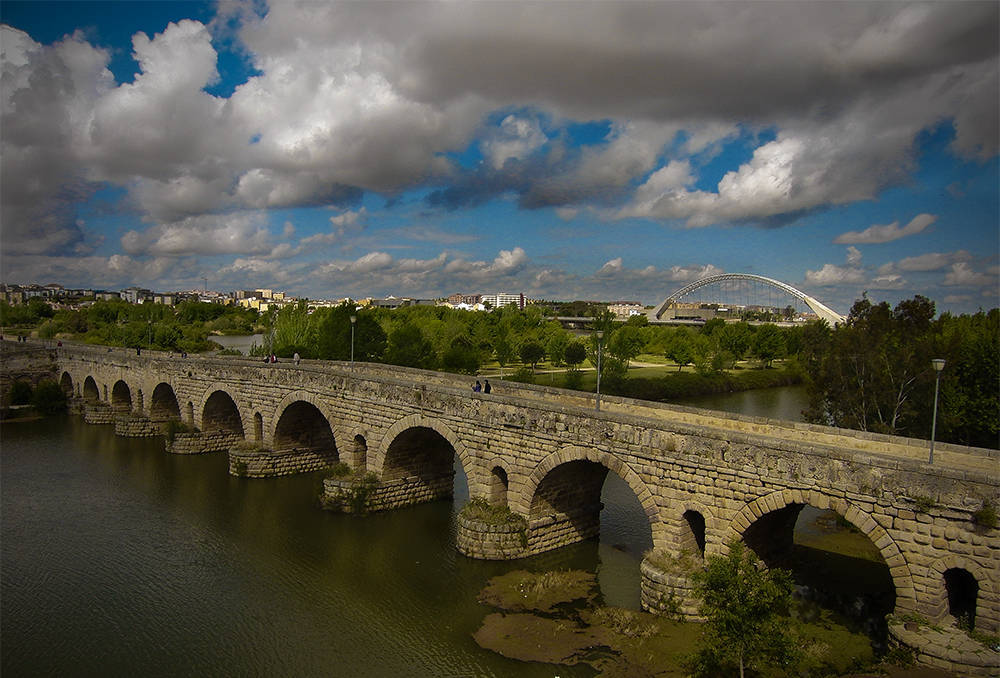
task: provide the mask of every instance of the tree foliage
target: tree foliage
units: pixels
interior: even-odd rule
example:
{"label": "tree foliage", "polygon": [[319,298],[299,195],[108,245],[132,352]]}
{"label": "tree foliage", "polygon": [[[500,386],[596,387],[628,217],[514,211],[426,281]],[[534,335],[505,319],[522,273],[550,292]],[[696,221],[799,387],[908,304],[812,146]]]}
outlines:
{"label": "tree foliage", "polygon": [[695,592],[702,600],[700,611],[706,621],[699,649],[693,660],[695,673],[706,676],[733,675],[737,671],[742,678],[747,669],[761,669],[770,665],[786,663],[794,653],[786,622],[792,593],[792,580],[789,572],[779,569],[764,569],[756,556],[741,541],[730,542],[726,556],[708,556],[705,569],[694,573]]}

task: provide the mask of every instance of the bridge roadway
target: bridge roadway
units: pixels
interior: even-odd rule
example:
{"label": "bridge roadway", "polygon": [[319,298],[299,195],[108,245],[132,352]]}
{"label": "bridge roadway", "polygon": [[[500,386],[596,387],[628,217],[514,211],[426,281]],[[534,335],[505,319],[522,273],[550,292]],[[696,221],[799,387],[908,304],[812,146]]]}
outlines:
{"label": "bridge roadway", "polygon": [[[997,529],[977,525],[975,516],[985,505],[1000,506],[1000,452],[939,443],[931,466],[925,441],[604,396],[598,413],[592,395],[510,382],[494,382],[492,394],[472,393],[470,377],[381,365],[310,361],[269,364],[241,357],[194,357],[68,345],[52,350],[62,385],[81,406],[88,421],[113,423],[121,435],[158,435],[172,418],[197,431],[168,435],[167,450],[174,452],[228,451],[231,473],[252,477],[313,470],[339,462],[373,474],[378,482],[367,498],[368,509],[380,510],[451,496],[456,456],[468,479],[471,497],[508,507],[513,517],[502,526],[463,516],[459,520],[458,549],[474,558],[521,558],[595,536],[599,533],[600,493],[607,472],[617,473],[632,489],[647,516],[655,550],[672,556],[685,551],[697,562],[707,554],[723,553],[731,539],[743,539],[768,562],[778,562],[790,551],[795,520],[803,505],[834,510],[868,537],[880,552],[895,586],[895,612],[916,614],[936,623],[972,611],[978,629],[995,633],[1000,627],[1000,540]],[[657,568],[649,557],[643,563],[643,605],[660,612],[677,602],[685,614],[695,614],[688,579],[681,573]],[[349,510],[350,480],[326,482],[327,502]]]}

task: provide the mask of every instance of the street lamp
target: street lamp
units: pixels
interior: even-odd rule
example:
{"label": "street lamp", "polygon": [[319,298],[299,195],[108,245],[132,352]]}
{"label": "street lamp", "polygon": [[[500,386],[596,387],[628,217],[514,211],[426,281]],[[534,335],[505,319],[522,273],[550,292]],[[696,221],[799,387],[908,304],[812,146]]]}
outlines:
{"label": "street lamp", "polygon": [[595,409],[600,412],[600,388],[602,353],[602,347],[603,331],[599,330],[595,333],[597,340],[597,373],[596,396]]}
{"label": "street lamp", "polygon": [[932,359],[932,365],[936,373],[934,404],[932,423],[932,431],[930,445],[929,460],[929,464],[933,464],[934,458],[934,449],[936,433],[936,417],[937,413],[940,376],[946,362],[944,359]]}
{"label": "street lamp", "polygon": [[355,332],[355,328],[357,317],[355,314],[350,315],[351,329],[351,355],[350,359],[351,363],[351,368],[353,371],[354,363],[354,350]]}

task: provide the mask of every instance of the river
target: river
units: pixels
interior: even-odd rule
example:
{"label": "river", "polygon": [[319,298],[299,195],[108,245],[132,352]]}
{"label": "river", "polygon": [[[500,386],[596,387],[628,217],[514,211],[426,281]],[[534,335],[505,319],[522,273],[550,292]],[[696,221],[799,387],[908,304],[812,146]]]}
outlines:
{"label": "river", "polygon": [[[637,499],[617,476],[610,473],[604,489],[600,539],[514,563],[473,561],[455,550],[455,515],[469,497],[463,472],[456,473],[455,499],[359,518],[318,509],[319,474],[261,481],[230,477],[225,455],[176,456],[164,453],[161,439],[126,439],[115,436],[112,427],[85,425],[80,417],[65,417],[2,424],[0,535],[0,672],[5,676],[383,676],[553,676],[553,666],[512,661],[478,647],[470,637],[488,611],[475,598],[490,577],[515,569],[582,569],[597,573],[604,603],[638,609],[640,558],[651,545],[649,529]],[[558,667],[559,676],[591,676],[589,667]],[[772,393],[768,400],[790,407],[791,397]]]}

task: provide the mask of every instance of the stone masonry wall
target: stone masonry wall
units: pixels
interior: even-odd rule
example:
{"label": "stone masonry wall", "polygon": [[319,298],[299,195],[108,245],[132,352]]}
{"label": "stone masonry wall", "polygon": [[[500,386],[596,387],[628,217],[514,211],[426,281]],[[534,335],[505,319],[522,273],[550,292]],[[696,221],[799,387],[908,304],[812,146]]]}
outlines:
{"label": "stone masonry wall", "polygon": [[331,466],[337,462],[336,451],[327,449],[273,451],[264,449],[244,449],[235,446],[229,450],[229,474],[239,477],[256,478],[276,477],[322,470]]}
{"label": "stone masonry wall", "polygon": [[[379,512],[449,498],[453,495],[454,473],[449,472],[435,477],[420,477],[412,476],[378,481],[365,495],[364,512]],[[351,479],[331,479],[324,479],[324,488],[323,503],[325,508],[347,512],[353,512],[355,508],[351,499],[357,484]]]}
{"label": "stone masonry wall", "polygon": [[152,422],[146,417],[138,415],[129,414],[123,415],[119,414],[115,416],[115,434],[124,437],[138,438],[147,437],[154,437],[162,434],[162,430],[156,422]]}

